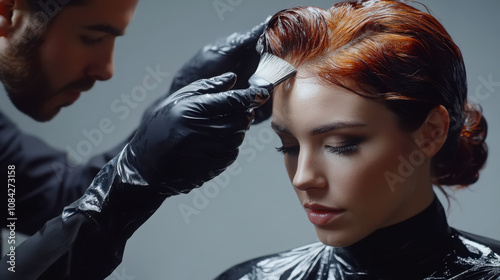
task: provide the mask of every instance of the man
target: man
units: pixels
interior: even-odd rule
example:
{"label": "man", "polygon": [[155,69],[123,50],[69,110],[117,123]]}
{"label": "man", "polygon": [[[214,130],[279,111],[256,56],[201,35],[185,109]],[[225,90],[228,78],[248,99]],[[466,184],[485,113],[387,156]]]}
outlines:
{"label": "man", "polygon": [[[117,35],[121,35],[132,18],[137,1],[123,1],[120,10],[113,9],[108,14],[101,12],[116,1],[96,1],[92,5],[82,6],[75,6],[83,1],[70,1],[64,11],[57,17],[55,13],[59,7],[46,5],[41,7],[34,1],[1,0],[0,77],[13,104],[22,112],[39,121],[47,121],[54,117],[62,107],[72,104],[82,91],[90,89],[96,81],[110,79],[113,74],[112,54],[114,41]],[[74,170],[67,168],[63,174],[61,182],[51,170],[50,163],[59,162],[61,166],[68,166],[65,153],[51,149],[38,139],[22,135],[13,124],[0,113],[0,121],[2,130],[0,142],[3,149],[9,149],[1,155],[2,169],[12,164],[17,167],[17,203],[16,215],[18,219],[16,229],[21,232],[32,234],[48,220],[58,215],[62,208],[81,196],[99,169],[108,161],[119,152],[123,145],[90,161],[86,166],[79,167]],[[53,16],[49,27],[49,16]],[[90,41],[100,40],[99,44]],[[3,218],[6,209],[1,212]],[[46,11],[54,11],[49,15]]]}
{"label": "man", "polygon": [[[128,141],[108,153],[98,156],[85,165],[64,173],[63,180],[59,181],[47,163],[55,161],[65,162],[65,154],[48,147],[37,139],[24,135],[0,112],[0,161],[2,170],[15,170],[15,209],[13,213],[18,220],[13,221],[17,231],[32,234],[48,220],[56,216],[32,237],[18,247],[12,246],[0,264],[0,279],[103,279],[120,263],[126,239],[171,195],[188,192],[221,173],[236,157],[245,132],[253,119],[252,109],[262,105],[270,95],[263,89],[231,90],[245,87],[247,78],[255,68],[258,56],[254,49],[257,38],[263,29],[262,25],[246,34],[230,36],[202,49],[176,76],[170,92],[182,88],[165,100],[161,100],[145,117],[136,134]],[[19,110],[38,121],[49,121],[64,107],[73,104],[82,92],[90,89],[96,81],[109,80],[113,74],[113,48],[116,37],[123,34],[135,11],[137,0],[57,0],[52,1],[18,0],[0,0],[0,77],[11,100]],[[235,74],[227,74],[205,80],[192,81],[217,75],[229,70],[240,74],[237,85]],[[63,207],[80,197],[59,215]],[[2,220],[6,221],[6,210],[2,210]]]}

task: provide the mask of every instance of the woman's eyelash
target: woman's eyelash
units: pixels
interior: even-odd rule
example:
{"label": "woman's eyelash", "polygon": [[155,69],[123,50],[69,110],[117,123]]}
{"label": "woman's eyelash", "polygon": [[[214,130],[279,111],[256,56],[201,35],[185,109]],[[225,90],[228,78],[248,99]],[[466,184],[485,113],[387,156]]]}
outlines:
{"label": "woman's eyelash", "polygon": [[[342,146],[331,146],[327,145],[324,147],[328,150],[327,151],[335,154],[341,156],[346,156],[350,155],[354,153],[358,150],[359,146],[360,143],[363,142],[364,138],[357,138],[349,141],[344,145]],[[283,154],[294,154],[294,155],[298,154],[300,150],[300,146],[295,146],[287,147],[283,146],[281,147],[276,147],[277,151]]]}
{"label": "woman's eyelash", "polygon": [[342,156],[347,156],[357,151],[358,147],[358,145],[356,144],[354,145],[350,144],[352,145],[339,146],[341,147],[326,146],[326,148],[329,152]]}
{"label": "woman's eyelash", "polygon": [[289,147],[281,146],[283,147],[276,147],[276,150],[281,153],[284,154],[298,154],[299,148],[299,146],[295,146]]}
{"label": "woman's eyelash", "polygon": [[336,147],[332,146],[326,146],[326,148],[329,152],[342,156],[346,156],[350,155],[354,153],[358,150],[359,146],[359,144],[363,142],[365,138],[361,137],[359,138],[355,138],[348,141],[347,141],[345,145],[340,146]]}

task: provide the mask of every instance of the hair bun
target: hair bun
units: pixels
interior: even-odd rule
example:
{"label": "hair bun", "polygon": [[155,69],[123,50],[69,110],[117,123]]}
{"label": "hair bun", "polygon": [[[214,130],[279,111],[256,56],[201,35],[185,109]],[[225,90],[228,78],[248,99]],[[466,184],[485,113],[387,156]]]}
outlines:
{"label": "hair bun", "polygon": [[481,108],[476,105],[472,104],[467,104],[465,110],[465,116],[466,116],[462,130],[460,133],[460,139],[462,139],[466,142],[472,145],[479,145],[484,143],[486,137],[487,131],[487,123],[482,115]]}
{"label": "hair bun", "polygon": [[487,131],[487,123],[481,111],[480,106],[473,104],[466,104],[464,115],[465,117],[464,124],[460,132],[459,137],[458,149],[447,156],[449,160],[445,165],[438,165],[435,170],[436,174],[436,183],[440,185],[458,185],[464,187],[474,183],[479,179],[479,172],[485,164],[487,157],[487,146],[485,142]]}

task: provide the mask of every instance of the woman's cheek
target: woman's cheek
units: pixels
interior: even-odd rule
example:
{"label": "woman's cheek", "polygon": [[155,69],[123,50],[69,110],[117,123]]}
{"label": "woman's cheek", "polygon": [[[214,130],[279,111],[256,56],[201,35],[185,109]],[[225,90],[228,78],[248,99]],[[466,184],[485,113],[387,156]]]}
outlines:
{"label": "woman's cheek", "polygon": [[355,183],[356,186],[366,195],[375,196],[392,191],[391,187],[386,178],[386,174],[393,172],[397,172],[398,166],[398,157],[401,153],[396,143],[394,146],[388,145],[379,145],[375,142],[370,145],[366,145],[360,152],[357,157],[353,158],[351,167],[343,171],[348,175],[348,179]]}

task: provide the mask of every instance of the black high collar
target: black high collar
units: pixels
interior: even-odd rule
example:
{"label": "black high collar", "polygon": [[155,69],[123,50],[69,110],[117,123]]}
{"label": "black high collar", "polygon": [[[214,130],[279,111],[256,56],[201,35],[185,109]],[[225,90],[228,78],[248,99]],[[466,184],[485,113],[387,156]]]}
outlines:
{"label": "black high collar", "polygon": [[335,248],[332,257],[336,258],[345,271],[351,271],[357,274],[365,274],[377,279],[378,275],[384,275],[383,279],[391,279],[389,275],[404,275],[410,271],[415,272],[415,275],[411,275],[412,279],[421,279],[433,271],[438,266],[442,266],[442,260],[450,251],[453,245],[450,236],[450,231],[444,210],[436,196],[431,205],[415,216],[400,223],[380,229],[353,245],[341,248]]}

